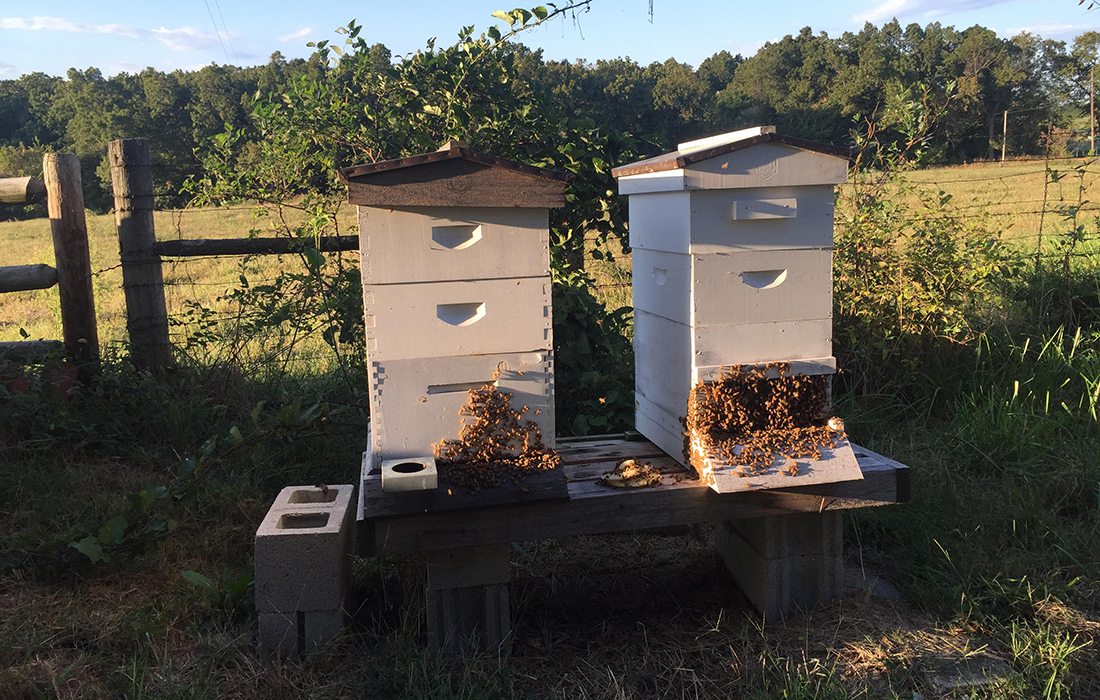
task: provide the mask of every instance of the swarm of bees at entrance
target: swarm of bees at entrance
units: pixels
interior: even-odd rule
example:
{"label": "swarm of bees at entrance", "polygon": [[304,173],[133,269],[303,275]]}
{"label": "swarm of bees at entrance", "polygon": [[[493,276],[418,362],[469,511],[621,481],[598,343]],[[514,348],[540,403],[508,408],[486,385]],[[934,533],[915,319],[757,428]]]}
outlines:
{"label": "swarm of bees at entrance", "polygon": [[536,472],[557,468],[560,464],[560,457],[544,445],[540,428],[535,422],[523,419],[530,409],[526,405],[517,410],[511,407],[512,395],[499,390],[494,384],[487,384],[480,388],[470,390],[468,397],[460,412],[465,419],[458,439],[440,441],[432,445],[440,474],[453,484],[475,489],[495,487],[507,476],[518,479]]}
{"label": "swarm of bees at entrance", "polygon": [[710,460],[735,466],[738,477],[760,475],[774,467],[791,477],[799,474],[797,458],[822,458],[822,449],[835,447],[844,435],[843,421],[835,417],[823,424],[821,419],[828,403],[827,376],[792,375],[790,364],[777,362],[753,367],[732,366],[725,369],[716,381],[698,383],[690,394],[685,427],[688,441],[699,441]]}

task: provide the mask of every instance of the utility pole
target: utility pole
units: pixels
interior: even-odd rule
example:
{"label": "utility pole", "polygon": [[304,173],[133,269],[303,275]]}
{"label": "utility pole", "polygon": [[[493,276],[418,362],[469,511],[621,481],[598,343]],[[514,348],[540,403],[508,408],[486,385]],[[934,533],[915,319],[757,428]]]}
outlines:
{"label": "utility pole", "polygon": [[1006,109],[1003,114],[1003,134],[1002,139],[1001,160],[1002,164],[1006,159],[1007,143],[1007,138],[1008,110]]}
{"label": "utility pole", "polygon": [[1095,128],[1096,124],[1095,115],[1095,80],[1094,78],[1095,64],[1090,67],[1090,155],[1096,155],[1096,135]]}

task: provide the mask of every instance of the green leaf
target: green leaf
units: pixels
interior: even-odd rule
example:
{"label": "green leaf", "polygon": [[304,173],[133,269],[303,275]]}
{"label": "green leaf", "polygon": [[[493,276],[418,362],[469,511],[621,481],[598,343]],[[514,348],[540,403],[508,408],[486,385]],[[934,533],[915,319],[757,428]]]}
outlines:
{"label": "green leaf", "polygon": [[531,11],[540,21],[545,20],[549,13],[545,6],[535,6]]}
{"label": "green leaf", "polygon": [[197,466],[196,460],[191,456],[180,461],[177,470],[178,476],[185,479],[191,476],[194,472]]}
{"label": "green leaf", "polygon": [[499,30],[494,26],[490,26],[486,32],[486,34],[493,40],[498,42],[501,38],[501,34]]}
{"label": "green leaf", "polygon": [[311,271],[317,271],[324,265],[325,261],[324,255],[318,250],[312,247],[306,247],[303,252],[306,259],[306,262]]}
{"label": "green leaf", "polygon": [[431,114],[438,116],[442,114],[442,110],[440,107],[432,105],[424,105],[422,110],[426,113]]}
{"label": "green leaf", "polygon": [[491,17],[492,16],[506,22],[511,26],[516,23],[516,18],[512,16],[512,14],[506,11],[502,10],[496,10],[491,13]]}
{"label": "green leaf", "polygon": [[213,591],[218,590],[216,585],[211,579],[196,571],[188,570],[181,573],[182,577],[189,583],[195,587]]}
{"label": "green leaf", "polygon": [[72,542],[69,546],[75,549],[85,556],[91,563],[96,564],[105,560],[102,548],[98,539],[94,536],[90,535],[77,542]]}
{"label": "green leaf", "polygon": [[244,440],[240,430],[235,424],[229,430],[229,443],[234,446],[242,444]]}
{"label": "green leaf", "polygon": [[118,515],[102,525],[98,533],[98,541],[103,544],[108,544],[117,545],[121,543],[124,537],[127,526],[127,522],[124,516]]}

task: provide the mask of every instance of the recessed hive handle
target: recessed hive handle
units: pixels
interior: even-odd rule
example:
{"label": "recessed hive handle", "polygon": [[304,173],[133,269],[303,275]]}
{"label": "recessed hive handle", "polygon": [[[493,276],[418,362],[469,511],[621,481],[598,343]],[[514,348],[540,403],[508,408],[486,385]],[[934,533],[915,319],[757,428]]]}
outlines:
{"label": "recessed hive handle", "polygon": [[431,247],[438,250],[462,250],[472,246],[482,239],[482,227],[478,225],[460,225],[432,226],[432,240]]}
{"label": "recessed hive handle", "polygon": [[437,317],[449,325],[458,326],[469,326],[482,319],[486,312],[486,306],[484,302],[470,302],[466,303],[437,304]]}
{"label": "recessed hive handle", "polygon": [[787,276],[787,269],[779,269],[777,270],[743,271],[741,274],[742,282],[748,286],[757,289],[771,289],[777,287],[784,282]]}

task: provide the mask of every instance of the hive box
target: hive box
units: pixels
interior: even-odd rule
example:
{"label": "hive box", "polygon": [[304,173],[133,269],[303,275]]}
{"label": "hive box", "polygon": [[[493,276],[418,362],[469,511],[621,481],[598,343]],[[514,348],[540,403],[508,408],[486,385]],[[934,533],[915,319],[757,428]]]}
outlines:
{"label": "hive box", "polygon": [[376,451],[385,450],[386,460],[431,454],[430,445],[440,440],[457,438],[465,420],[459,412],[468,397],[468,391],[492,383],[511,394],[513,409],[529,408],[524,418],[538,424],[545,442],[553,443],[554,429],[553,363],[549,352],[530,352],[429,358],[370,362],[370,399],[372,410],[372,448]]}
{"label": "hive box", "polygon": [[[636,428],[673,457],[686,463],[684,427],[688,397],[696,381],[715,379],[725,366],[790,361],[795,371],[821,374],[836,371],[832,351],[832,264],[834,186],[847,180],[847,155],[832,147],[777,135],[773,127],[758,127],[681,144],[676,151],[614,169],[620,192],[629,196],[635,318]],[[840,479],[820,465],[804,471],[817,479],[843,480],[856,460],[844,458]],[[763,480],[725,480],[723,490],[760,488]]]}
{"label": "hive box", "polygon": [[348,186],[350,202],[358,206],[365,319],[370,385],[372,468],[388,460],[432,455],[434,443],[458,437],[465,418],[459,414],[470,389],[490,384],[512,394],[514,408],[528,407],[527,419],[537,422],[548,447],[554,444],[554,422],[552,310],[549,247],[549,209],[563,205],[567,175],[489,156],[452,141],[436,152],[342,169],[339,176]]}

